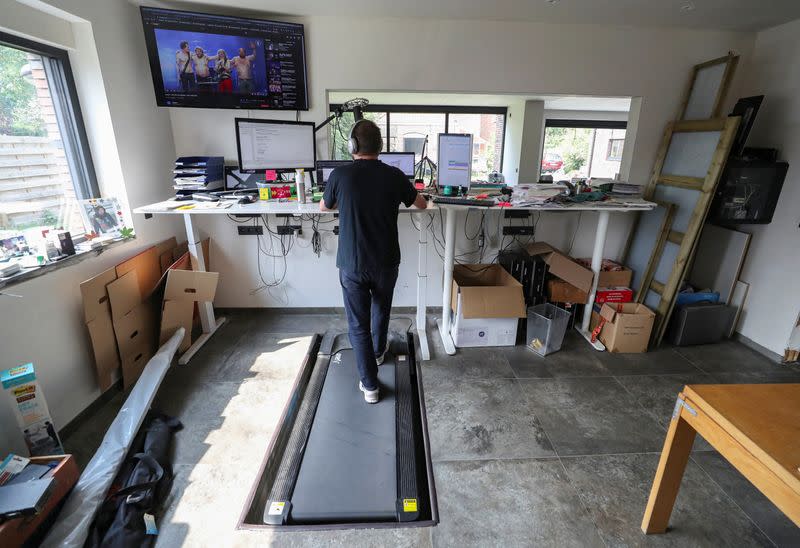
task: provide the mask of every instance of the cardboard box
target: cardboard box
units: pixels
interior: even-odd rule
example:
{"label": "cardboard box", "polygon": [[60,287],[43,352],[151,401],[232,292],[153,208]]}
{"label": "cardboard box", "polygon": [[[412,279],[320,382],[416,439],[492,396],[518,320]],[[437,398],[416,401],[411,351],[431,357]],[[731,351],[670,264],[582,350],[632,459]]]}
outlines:
{"label": "cardboard box", "polygon": [[117,277],[119,278],[132,271],[136,271],[138,278],[140,296],[142,300],[146,299],[157,285],[161,275],[158,249],[154,246],[141,252],[135,256],[117,265],[116,270]]}
{"label": "cardboard box", "polygon": [[518,319],[526,317],[526,311],[522,285],[499,265],[457,265],[454,269],[451,303],[453,314],[453,322],[451,328],[451,335],[456,346],[461,347],[486,346],[513,346],[516,342]]}
{"label": "cardboard box", "polygon": [[618,304],[612,305],[607,303],[602,305],[599,314],[593,311],[591,325],[592,332],[603,321],[602,327],[598,336],[599,340],[605,345],[608,351],[622,353],[639,353],[647,351],[650,337],[656,315],[643,304],[633,303]]}
{"label": "cardboard box", "polygon": [[220,274],[211,272],[197,272],[186,270],[174,269],[167,272],[161,315],[161,323],[159,339],[161,344],[167,341],[179,327],[184,327],[185,335],[179,347],[179,352],[184,352],[191,344],[193,314],[196,302],[213,302]]}
{"label": "cardboard box", "polygon": [[115,381],[115,373],[119,370],[121,363],[116,342],[110,311],[104,311],[105,316],[98,317],[86,324],[88,329],[94,355],[97,380],[102,392],[112,387]]}
{"label": "cardboard box", "polygon": [[[603,259],[601,265],[601,270],[598,279],[598,287],[630,287],[633,275],[632,270],[610,259]],[[587,268],[591,269],[591,258],[584,258],[582,259],[575,259],[578,263]]]}
{"label": "cardboard box", "polygon": [[47,465],[59,461],[44,477],[52,477],[56,480],[53,490],[39,513],[33,516],[18,517],[0,524],[0,544],[10,547],[28,545],[39,546],[47,529],[43,527],[46,522],[75,485],[80,475],[76,461],[72,455],[50,455],[52,456],[31,457],[30,464]]}
{"label": "cardboard box", "polygon": [[557,279],[552,279],[547,281],[547,291],[549,302],[562,302],[580,304],[584,304],[588,302],[588,293],[581,290],[565,281]]}
{"label": "cardboard box", "polygon": [[608,303],[628,303],[633,301],[633,291],[628,287],[598,287],[595,299],[595,303],[601,304]]}
{"label": "cardboard box", "polygon": [[98,275],[80,284],[80,288],[82,296],[85,322],[88,323],[94,320],[99,316],[105,317],[109,309],[109,298],[106,287],[110,283],[117,279],[115,268],[111,268]]}
{"label": "cardboard box", "polygon": [[591,290],[593,278],[593,272],[589,269],[581,265],[564,253],[544,242],[537,242],[527,246],[526,249],[531,256],[541,256],[549,266],[549,273],[567,282],[582,291],[588,294]]}
{"label": "cardboard box", "polygon": [[33,363],[23,365],[11,368],[0,373],[0,381],[4,390],[8,394],[18,425],[21,430],[30,455],[35,456],[58,454],[64,453],[63,448],[50,414],[44,395],[36,378]]}

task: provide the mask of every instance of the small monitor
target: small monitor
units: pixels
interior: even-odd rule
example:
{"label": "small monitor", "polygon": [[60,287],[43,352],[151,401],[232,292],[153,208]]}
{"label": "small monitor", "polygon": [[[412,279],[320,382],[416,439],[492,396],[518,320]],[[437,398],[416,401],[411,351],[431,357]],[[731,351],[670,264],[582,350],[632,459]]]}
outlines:
{"label": "small monitor", "polygon": [[415,176],[415,152],[384,152],[379,154],[379,160],[388,165],[399,168],[407,177],[411,178]]}
{"label": "small monitor", "polygon": [[471,134],[438,134],[438,173],[437,182],[440,187],[469,187],[471,182],[472,150],[473,138]]}
{"label": "small monitor", "polygon": [[325,160],[316,162],[316,169],[317,173],[316,178],[316,182],[318,186],[323,186],[327,184],[331,172],[338,167],[344,166],[352,163],[352,160]]}
{"label": "small monitor", "polygon": [[315,149],[314,122],[305,122],[235,118],[238,159],[240,170],[246,172],[269,170],[290,171],[296,169],[315,170]]}

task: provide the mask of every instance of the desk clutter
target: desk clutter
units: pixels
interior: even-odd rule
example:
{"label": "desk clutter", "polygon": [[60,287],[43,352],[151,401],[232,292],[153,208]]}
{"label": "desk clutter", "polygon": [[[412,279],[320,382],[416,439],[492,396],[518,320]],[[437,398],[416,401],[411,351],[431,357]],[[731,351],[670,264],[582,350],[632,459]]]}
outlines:
{"label": "desk clutter", "polygon": [[[214,301],[218,278],[218,273],[193,271],[187,243],[178,244],[174,237],[145,250],[92,278],[80,284],[83,301],[84,319],[92,344],[97,377],[101,390],[105,391],[113,385],[121,371],[124,388],[128,389],[135,383],[144,367],[157,349],[180,327],[184,327],[186,332],[178,350],[185,351],[191,345],[193,327],[196,323],[195,308],[197,302]],[[201,244],[207,265],[209,260],[210,242],[207,238]]]}

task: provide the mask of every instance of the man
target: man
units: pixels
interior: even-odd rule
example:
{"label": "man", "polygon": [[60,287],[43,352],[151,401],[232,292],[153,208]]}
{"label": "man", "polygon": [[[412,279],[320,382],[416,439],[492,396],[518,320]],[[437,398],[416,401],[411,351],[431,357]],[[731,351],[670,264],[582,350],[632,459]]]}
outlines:
{"label": "man", "polygon": [[194,72],[192,64],[192,56],[189,50],[189,43],[186,41],[181,41],[179,52],[176,52],[176,66],[178,77],[182,91],[187,92],[194,89]]}
{"label": "man", "polygon": [[203,48],[198,46],[192,55],[192,59],[195,71],[196,82],[199,87],[201,92],[210,93],[212,90],[211,86],[213,80],[209,66],[209,61],[217,61],[218,57],[206,55]]}
{"label": "man", "polygon": [[239,48],[238,52],[238,56],[232,59],[232,64],[237,73],[238,79],[238,91],[241,93],[253,93],[255,88],[253,80],[252,68],[251,63],[256,59],[256,54],[255,43],[251,43],[252,54],[247,56],[244,48]]}
{"label": "man", "polygon": [[415,189],[400,169],[386,165],[377,159],[383,143],[378,125],[368,120],[361,120],[355,124],[351,133],[351,152],[354,160],[352,164],[335,169],[329,177],[320,207],[320,211],[332,211],[338,208],[340,229],[337,262],[349,328],[349,335],[356,359],[360,378],[359,387],[368,403],[379,402],[378,367],[383,361],[387,350],[388,329],[393,295],[400,262],[397,222],[399,203],[425,209],[428,203]]}

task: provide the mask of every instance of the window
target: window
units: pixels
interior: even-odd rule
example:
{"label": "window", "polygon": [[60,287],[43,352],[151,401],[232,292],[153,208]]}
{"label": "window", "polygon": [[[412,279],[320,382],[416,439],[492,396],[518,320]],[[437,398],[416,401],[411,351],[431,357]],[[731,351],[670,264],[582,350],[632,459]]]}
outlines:
{"label": "window", "polygon": [[613,161],[617,162],[621,161],[623,148],[624,144],[624,139],[608,139],[608,147],[606,157],[606,161]]}
{"label": "window", "polygon": [[84,224],[77,201],[99,196],[96,180],[78,104],[67,52],[6,34],[0,33],[0,239],[5,240],[26,236],[30,244],[30,237],[40,237],[43,229],[62,229],[70,231],[74,236],[84,233]]}
{"label": "window", "polygon": [[[460,107],[409,105],[369,105],[364,117],[375,121],[382,130],[385,150],[393,152],[415,152],[418,164],[423,158],[422,153],[427,138],[426,157],[436,164],[438,158],[438,133],[468,133],[473,135],[473,180],[487,180],[489,172],[502,170],[503,152],[507,107]],[[353,123],[352,113],[347,113],[337,122],[332,123],[329,132],[332,159],[345,159],[350,157],[347,151],[347,139]],[[329,108],[334,112],[339,105],[332,104]]]}
{"label": "window", "polygon": [[554,180],[591,177],[614,178],[620,169],[626,131],[626,121],[565,120],[547,119],[545,125],[544,151],[541,163],[541,174],[552,175]]}

